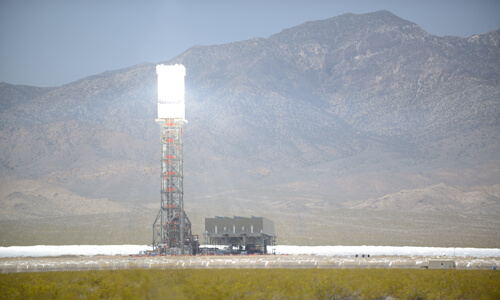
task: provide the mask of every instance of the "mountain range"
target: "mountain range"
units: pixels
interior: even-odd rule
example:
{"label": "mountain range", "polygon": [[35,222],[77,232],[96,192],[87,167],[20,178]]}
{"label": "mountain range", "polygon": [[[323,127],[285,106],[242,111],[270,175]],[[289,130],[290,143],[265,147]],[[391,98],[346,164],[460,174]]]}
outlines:
{"label": "mountain range", "polygon": [[[415,24],[386,11],[364,14],[346,14],[324,20],[308,22],[270,36],[220,45],[192,47],[173,59],[160,63],[186,65],[186,113],[184,167],[185,206],[189,214],[197,217],[192,223],[203,223],[202,218],[217,215],[264,215],[279,223],[277,235],[286,237],[283,241],[310,244],[347,242],[360,244],[391,228],[406,237],[408,224],[420,218],[434,218],[421,228],[432,226],[439,237],[447,235],[442,229],[451,221],[458,230],[471,225],[456,216],[477,220],[479,241],[459,234],[443,243],[453,245],[500,246],[500,182],[500,30],[465,38],[432,36]],[[34,224],[50,218],[120,215],[130,216],[134,211],[152,212],[141,228],[153,224],[155,211],[159,208],[159,130],[155,122],[157,104],[155,64],[143,63],[123,69],[109,71],[61,86],[44,88],[0,83],[0,220],[12,228],[27,220]],[[323,236],[305,242],[303,238],[320,228],[332,226],[338,230],[347,224],[363,224],[374,229],[373,236],[340,234],[328,239]],[[343,223],[336,223],[340,213],[354,216]],[[423,238],[414,243],[428,246]],[[377,223],[381,216],[389,223]],[[2,244],[14,243],[3,239]],[[194,229],[203,230],[199,224]]]}

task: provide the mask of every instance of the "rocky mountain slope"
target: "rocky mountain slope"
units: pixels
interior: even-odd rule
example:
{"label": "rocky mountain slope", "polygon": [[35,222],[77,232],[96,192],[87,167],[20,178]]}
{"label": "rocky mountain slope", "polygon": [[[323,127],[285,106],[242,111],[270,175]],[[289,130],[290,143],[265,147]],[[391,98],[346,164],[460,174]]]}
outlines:
{"label": "rocky mountain slope", "polygon": [[[164,63],[183,63],[186,67],[186,114],[189,122],[185,129],[185,198],[187,209],[205,207],[215,214],[222,206],[227,214],[271,213],[264,208],[289,211],[295,215],[307,208],[329,211],[342,207],[364,209],[480,213],[496,216],[500,214],[499,192],[475,193],[478,189],[498,191],[500,171],[500,30],[465,38],[432,36],[415,24],[384,11],[360,15],[347,14],[325,20],[308,22],[268,37],[212,46],[197,46]],[[2,219],[42,217],[36,205],[25,204],[39,199],[59,206],[56,194],[65,194],[72,202],[88,201],[85,210],[81,205],[58,213],[63,215],[95,213],[89,206],[104,207],[103,211],[131,211],[137,203],[159,203],[159,134],[156,123],[156,83],[155,64],[144,63],[120,70],[110,71],[58,87],[44,88],[0,84],[0,162]],[[40,188],[35,191],[25,186],[33,183]],[[429,205],[414,205],[423,201]]]}
{"label": "rocky mountain slope", "polygon": [[[238,168],[238,164],[224,158],[238,156],[243,166],[239,173],[250,172],[260,178],[260,188],[265,185],[288,184],[280,193],[299,194],[322,193],[328,203],[354,199],[362,200],[368,197],[377,197],[403,189],[410,189],[443,183],[471,187],[498,183],[499,177],[499,84],[500,30],[464,39],[453,37],[437,37],[428,34],[415,24],[401,19],[388,12],[382,11],[373,14],[359,15],[348,14],[322,21],[311,22],[289,29],[265,39],[256,39],[218,46],[192,48],[172,61],[185,64],[190,73],[188,80],[192,87],[190,115],[195,125],[202,123],[205,131],[202,136],[218,135],[219,162],[208,167],[212,170]],[[211,160],[198,154],[197,167],[208,164]],[[266,170],[264,177],[257,171]]]}

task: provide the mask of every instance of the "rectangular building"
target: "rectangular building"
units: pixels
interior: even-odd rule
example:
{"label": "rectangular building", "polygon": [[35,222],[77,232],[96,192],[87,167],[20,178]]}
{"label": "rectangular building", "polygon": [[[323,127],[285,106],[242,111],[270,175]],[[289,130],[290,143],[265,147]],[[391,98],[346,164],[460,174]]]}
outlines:
{"label": "rectangular building", "polygon": [[274,229],[274,222],[262,217],[238,217],[236,216],[232,218],[226,217],[205,218],[205,231],[206,243],[210,245],[223,245],[230,246],[231,249],[235,249],[249,253],[267,253],[267,246],[274,245],[276,240]]}
{"label": "rectangular building", "polygon": [[455,264],[454,260],[429,260],[428,269],[453,269],[455,268]]}

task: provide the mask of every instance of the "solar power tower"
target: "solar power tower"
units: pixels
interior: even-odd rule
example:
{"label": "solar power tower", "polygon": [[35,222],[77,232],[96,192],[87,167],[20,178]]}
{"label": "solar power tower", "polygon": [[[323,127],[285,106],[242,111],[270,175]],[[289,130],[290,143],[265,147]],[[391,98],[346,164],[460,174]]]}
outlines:
{"label": "solar power tower", "polygon": [[169,254],[173,255],[196,254],[199,247],[198,237],[192,234],[191,223],[184,210],[183,169],[183,127],[187,122],[185,118],[185,97],[184,79],[186,72],[184,65],[178,64],[174,65],[157,65],[156,70],[158,77],[158,117],[155,121],[160,126],[161,140],[161,207],[153,225],[153,251],[158,254]]}

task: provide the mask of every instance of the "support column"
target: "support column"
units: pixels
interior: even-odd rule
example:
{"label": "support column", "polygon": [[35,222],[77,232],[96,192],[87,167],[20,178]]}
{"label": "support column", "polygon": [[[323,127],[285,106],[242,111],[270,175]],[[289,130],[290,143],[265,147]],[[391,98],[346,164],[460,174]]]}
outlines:
{"label": "support column", "polygon": [[186,238],[192,238],[191,229],[191,225],[184,212],[183,189],[183,124],[186,122],[182,119],[157,119],[161,132],[161,207],[154,224],[153,248],[161,253],[176,254],[185,254]]}

